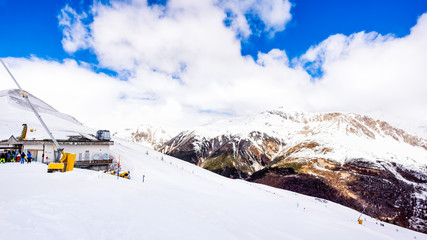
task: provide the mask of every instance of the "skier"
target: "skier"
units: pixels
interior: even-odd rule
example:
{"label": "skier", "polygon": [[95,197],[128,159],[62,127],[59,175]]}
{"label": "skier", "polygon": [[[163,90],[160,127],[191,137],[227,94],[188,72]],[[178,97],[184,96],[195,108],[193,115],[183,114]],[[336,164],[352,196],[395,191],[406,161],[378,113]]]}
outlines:
{"label": "skier", "polygon": [[9,150],[6,154],[6,162],[10,162],[11,158],[11,155]]}
{"label": "skier", "polygon": [[3,152],[0,156],[0,163],[5,163],[5,153]]}
{"label": "skier", "polygon": [[32,159],[32,156],[30,152],[28,151],[27,157],[28,161],[28,163],[31,163]]}
{"label": "skier", "polygon": [[142,182],[144,182],[145,177],[145,173],[142,177]]}
{"label": "skier", "polygon": [[26,160],[26,156],[25,152],[22,152],[21,157],[21,163],[24,163]]}
{"label": "skier", "polygon": [[22,165],[23,161],[21,160],[21,156],[19,152],[18,152],[16,156],[17,162],[20,162]]}

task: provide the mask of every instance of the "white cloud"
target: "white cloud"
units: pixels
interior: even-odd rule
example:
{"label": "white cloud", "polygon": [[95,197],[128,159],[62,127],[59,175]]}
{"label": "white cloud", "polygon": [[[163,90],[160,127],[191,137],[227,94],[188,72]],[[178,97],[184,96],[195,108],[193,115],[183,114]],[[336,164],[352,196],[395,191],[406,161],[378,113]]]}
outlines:
{"label": "white cloud", "polygon": [[73,53],[80,49],[88,48],[89,44],[89,40],[88,31],[86,27],[81,21],[87,17],[86,13],[79,14],[67,4],[61,11],[60,15],[58,17],[59,21],[59,25],[62,29],[63,33],[63,38],[62,43],[64,50],[69,53]]}
{"label": "white cloud", "polygon": [[[75,117],[80,121],[88,126],[99,128],[105,127],[114,124],[113,117],[116,121],[120,115],[124,116],[123,108],[126,108],[126,103],[119,100],[120,94],[126,92],[129,86],[128,83],[119,81],[103,74],[97,74],[93,72],[88,68],[80,66],[73,60],[67,60],[61,63],[33,57],[29,59],[19,58],[10,58],[4,59],[11,71],[20,84],[22,88],[38,97],[59,111],[69,114]],[[0,69],[0,75],[2,79],[2,86],[6,89],[17,88],[4,69]]]}
{"label": "white cloud", "polygon": [[[217,112],[240,112],[235,108],[263,110],[266,98],[272,99],[271,94],[267,90],[270,84],[283,85],[288,84],[279,76],[275,76],[273,80],[267,75],[278,75],[273,73],[268,73],[267,67],[262,67],[251,59],[242,57],[240,52],[241,46],[232,29],[227,28],[223,23],[225,16],[223,10],[212,3],[207,1],[186,2],[176,1],[171,1],[166,9],[152,8],[145,5],[130,5],[122,3],[115,3],[111,7],[100,6],[96,10],[96,16],[91,28],[94,43],[93,47],[99,58],[100,63],[105,67],[112,68],[118,71],[125,69],[132,71],[132,77],[129,81],[139,90],[150,94],[158,102],[164,103],[174,101],[195,111],[202,110],[213,110]],[[281,92],[277,92],[274,96],[287,96],[286,89]],[[296,71],[285,67],[283,74],[289,74]],[[287,65],[287,60],[280,59],[279,63],[282,67]],[[309,82],[305,72],[300,70],[299,75],[306,75],[305,80]],[[250,108],[246,105],[252,101]],[[253,100],[260,97],[257,103]]]}
{"label": "white cloud", "polygon": [[267,0],[263,1],[259,0],[242,0],[238,1],[232,0],[220,0],[218,5],[229,13],[229,19],[231,22],[231,28],[238,34],[244,38],[248,37],[253,33],[250,28],[246,15],[258,18],[262,21],[265,26],[265,30],[270,32],[271,35],[277,32],[284,30],[286,25],[292,18],[290,11],[292,4],[287,0]]}
{"label": "white cloud", "polygon": [[[69,24],[69,39],[83,39],[83,43],[72,45],[71,52],[89,47],[97,56],[101,66],[117,71],[130,73],[128,81],[123,81],[101,74],[93,73],[89,68],[70,60],[61,63],[34,58],[28,59],[8,59],[18,79],[24,81],[24,87],[60,110],[73,115],[94,128],[102,122],[114,129],[150,122],[172,126],[189,127],[231,114],[236,115],[245,115],[282,106],[290,110],[317,111],[341,111],[371,114],[412,130],[410,125],[427,118],[427,85],[426,77],[427,47],[427,14],[423,15],[408,36],[402,38],[362,32],[349,35],[333,35],[318,45],[311,48],[300,58],[289,60],[284,50],[274,49],[267,53],[259,53],[256,62],[250,57],[242,56],[240,41],[233,26],[227,27],[224,23],[227,6],[237,7],[236,1],[202,1],[170,0],[166,7],[158,6],[150,7],[143,1],[114,2],[108,6],[97,4],[93,6],[94,21],[86,26],[86,35],[80,36],[79,25]],[[280,1],[264,5],[259,1],[239,1],[241,9],[233,10],[242,14],[252,9],[265,23],[267,28],[278,30],[291,18],[281,18],[273,14],[269,21],[260,6],[265,6],[265,13],[275,3],[280,12],[286,11],[288,2]],[[313,68],[321,68],[325,74],[314,80],[302,66],[310,62]],[[59,85],[67,91],[59,92],[53,88]]]}
{"label": "white cloud", "polygon": [[356,33],[349,36],[337,35],[331,36],[317,46],[311,48],[301,58],[302,62],[307,61],[314,61],[314,65],[322,68],[324,75],[317,81],[315,89],[311,97],[311,107],[316,110],[361,112],[373,115],[384,116],[391,121],[408,128],[413,124],[427,118],[427,83],[426,79],[427,71],[425,65],[427,58],[427,37],[427,13],[418,19],[417,25],[411,29],[410,35],[402,38],[397,38],[391,35],[383,36],[376,33]]}
{"label": "white cloud", "polygon": [[275,32],[281,31],[285,29],[286,24],[290,21],[292,17],[290,13],[291,3],[287,0],[272,0],[270,1],[256,1],[256,4],[254,6],[255,11],[259,14],[261,20],[265,23],[267,30],[271,30]]}

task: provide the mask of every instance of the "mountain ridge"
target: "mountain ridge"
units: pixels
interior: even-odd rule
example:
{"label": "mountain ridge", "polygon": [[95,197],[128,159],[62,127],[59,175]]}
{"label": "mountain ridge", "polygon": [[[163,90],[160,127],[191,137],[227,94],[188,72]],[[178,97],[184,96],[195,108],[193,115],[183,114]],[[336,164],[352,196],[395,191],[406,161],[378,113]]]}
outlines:
{"label": "mountain ridge", "polygon": [[269,111],[246,118],[238,118],[222,121],[209,125],[182,132],[167,142],[157,150],[192,163],[227,177],[243,179],[330,200],[353,208],[359,211],[366,209],[366,213],[379,219],[392,221],[400,225],[420,231],[427,232],[427,199],[423,196],[427,194],[427,145],[425,139],[410,134],[385,122],[361,115],[355,114],[334,113],[318,114],[297,112],[289,113],[282,111]]}
{"label": "mountain ridge", "polygon": [[[384,156],[396,158],[395,162],[410,165],[417,165],[416,159],[426,157],[427,141],[423,138],[411,135],[400,129],[394,127],[383,121],[375,120],[363,115],[337,113],[315,114],[298,113],[292,114],[276,111],[262,112],[258,117],[252,117],[246,121],[240,119],[223,122],[207,128],[197,128],[182,132],[170,140],[159,151],[171,152],[174,148],[187,142],[191,139],[194,149],[200,155],[206,154],[202,149],[209,141],[213,148],[232,138],[236,144],[245,141],[250,141],[252,145],[261,151],[266,152],[270,160],[274,160],[275,156],[282,155],[291,150],[292,144],[295,146],[301,143],[309,142],[321,143],[329,147],[333,145],[342,147],[347,151],[352,151],[359,155],[363,153],[361,157],[384,158]],[[347,156],[346,152],[329,151],[325,148],[319,150],[317,156],[328,157],[342,162]],[[405,159],[408,157],[407,150],[412,148],[407,146],[415,147],[417,153],[409,154],[410,159]],[[391,152],[389,148],[383,149],[385,144],[392,144],[394,148]],[[371,148],[371,144],[375,145],[376,149]],[[426,160],[420,165],[427,165]],[[374,151],[363,150],[363,147]]]}

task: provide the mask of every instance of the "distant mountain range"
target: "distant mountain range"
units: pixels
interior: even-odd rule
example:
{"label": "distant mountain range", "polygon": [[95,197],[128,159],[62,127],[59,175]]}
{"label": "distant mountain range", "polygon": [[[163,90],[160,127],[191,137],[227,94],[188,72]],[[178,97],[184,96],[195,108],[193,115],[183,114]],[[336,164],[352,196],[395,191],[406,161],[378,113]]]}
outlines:
{"label": "distant mountain range", "polygon": [[158,127],[148,124],[143,124],[135,128],[127,128],[121,131],[115,132],[113,134],[114,136],[122,138],[128,141],[137,143],[157,149],[161,148],[166,142],[172,138],[172,137],[167,131],[160,127]]}
{"label": "distant mountain range", "polygon": [[151,142],[155,139],[161,141],[152,143],[156,150],[192,163],[227,177],[239,178],[330,200],[364,212],[368,215],[419,231],[427,232],[427,141],[390,125],[386,122],[355,114],[333,113],[308,113],[300,112],[268,111],[251,117],[230,119],[182,132],[168,140],[167,134],[155,135],[159,130],[139,130],[131,134],[136,142],[140,141]]}

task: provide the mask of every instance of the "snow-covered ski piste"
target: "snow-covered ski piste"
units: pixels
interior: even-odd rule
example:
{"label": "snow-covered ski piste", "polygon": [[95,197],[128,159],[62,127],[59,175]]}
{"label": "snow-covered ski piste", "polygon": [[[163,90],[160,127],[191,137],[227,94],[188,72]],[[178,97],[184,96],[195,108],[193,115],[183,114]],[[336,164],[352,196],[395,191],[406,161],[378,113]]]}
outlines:
{"label": "snow-covered ski piste", "polygon": [[[100,172],[80,169],[64,173],[46,173],[47,165],[39,163],[24,164],[10,163],[0,165],[0,239],[330,239],[353,239],[357,240],[380,239],[427,239],[427,235],[382,222],[372,218],[362,215],[363,224],[359,224],[357,220],[360,214],[353,210],[328,201],[244,181],[225,178],[180,160],[159,153],[142,146],[114,138],[115,144],[112,151],[116,157],[120,156],[123,169],[131,170],[132,179],[128,180]],[[142,175],[146,177],[142,183]]]}

